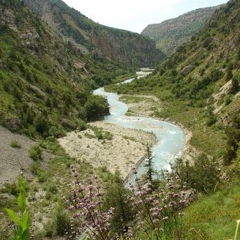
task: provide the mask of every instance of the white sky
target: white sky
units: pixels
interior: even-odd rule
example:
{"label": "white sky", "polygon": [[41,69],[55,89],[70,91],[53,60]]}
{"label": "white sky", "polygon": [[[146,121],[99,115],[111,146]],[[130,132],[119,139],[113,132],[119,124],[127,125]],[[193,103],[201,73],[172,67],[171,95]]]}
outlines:
{"label": "white sky", "polygon": [[163,21],[168,19],[177,17],[187,12],[200,8],[214,6],[228,2],[228,0],[82,0],[63,0],[67,5],[74,8],[86,16],[94,21],[104,25],[116,28],[129,30],[130,31],[141,33],[141,32],[148,24],[159,23]]}

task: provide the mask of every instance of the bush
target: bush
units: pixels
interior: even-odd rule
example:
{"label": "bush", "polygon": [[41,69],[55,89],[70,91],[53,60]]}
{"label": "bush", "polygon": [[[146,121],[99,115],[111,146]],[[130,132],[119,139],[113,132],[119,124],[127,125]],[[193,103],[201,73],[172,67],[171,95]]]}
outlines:
{"label": "bush", "polygon": [[33,159],[35,161],[40,160],[42,159],[41,154],[42,156],[42,151],[39,145],[34,145],[29,151],[29,157]]}
{"label": "bush", "polygon": [[33,162],[30,166],[30,170],[32,174],[37,176],[41,170],[41,166],[39,162]]}
{"label": "bush", "polygon": [[78,125],[78,130],[81,131],[86,130],[87,126],[86,122],[82,120],[79,120]]}
{"label": "bush", "polygon": [[21,144],[15,140],[13,140],[12,142],[11,140],[10,146],[14,148],[21,148]]}
{"label": "bush", "polygon": [[[186,187],[177,176],[170,176],[168,172],[163,175],[164,179],[161,186],[155,191],[151,183],[142,184],[137,177],[137,173],[135,171],[135,186],[130,184],[129,189],[125,189],[122,181],[118,174],[115,175],[111,182],[109,178],[107,188],[103,191],[101,181],[96,177],[93,179],[88,179],[86,182],[81,180],[75,167],[71,166],[71,168],[74,180],[70,186],[71,197],[64,197],[64,200],[70,212],[73,223],[73,230],[70,237],[75,239],[76,231],[74,225],[85,234],[87,239],[100,239],[104,240],[117,239],[139,239],[183,239],[182,225],[183,209],[190,203],[191,199],[185,199]],[[136,219],[136,225],[132,222]]]}
{"label": "bush", "polygon": [[69,232],[70,228],[70,219],[66,212],[62,209],[58,209],[56,213],[55,221],[56,225],[56,232],[58,236],[63,236],[67,233],[65,232]]}
{"label": "bush", "polygon": [[17,185],[14,183],[5,183],[3,188],[1,190],[2,193],[8,193],[14,196],[17,196],[19,193]]}
{"label": "bush", "polygon": [[49,129],[48,125],[49,126],[47,119],[43,116],[39,115],[34,119],[34,123],[33,121],[36,130],[37,132],[44,136],[48,134]]}
{"label": "bush", "polygon": [[206,125],[209,126],[211,126],[216,123],[217,119],[216,116],[212,115],[210,116],[209,117],[207,121],[206,120]]}
{"label": "bush", "polygon": [[102,118],[105,115],[109,114],[109,109],[108,104],[106,99],[100,96],[96,96],[94,95],[90,97],[89,98],[85,104],[84,106],[86,111],[86,116],[88,121],[98,120]]}
{"label": "bush", "polygon": [[184,183],[185,181],[189,188],[191,188],[195,189],[200,192],[208,193],[214,191],[216,186],[220,179],[219,172],[219,168],[215,161],[213,159],[209,159],[205,154],[202,154],[197,157],[192,165],[187,161],[184,162],[182,159],[178,159],[173,167],[174,172],[176,172]]}

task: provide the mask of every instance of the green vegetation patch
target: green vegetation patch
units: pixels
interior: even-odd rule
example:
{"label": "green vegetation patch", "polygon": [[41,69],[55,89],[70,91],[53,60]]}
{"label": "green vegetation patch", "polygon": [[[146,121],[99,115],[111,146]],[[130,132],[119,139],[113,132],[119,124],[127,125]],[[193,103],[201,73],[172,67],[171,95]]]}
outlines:
{"label": "green vegetation patch", "polygon": [[190,229],[188,239],[192,239],[194,235],[196,240],[207,239],[211,240],[220,239],[233,239],[234,234],[237,220],[240,219],[239,206],[240,208],[240,190],[239,186],[228,186],[227,188],[215,193],[211,196],[205,197],[187,208],[186,213],[186,217],[184,223]]}

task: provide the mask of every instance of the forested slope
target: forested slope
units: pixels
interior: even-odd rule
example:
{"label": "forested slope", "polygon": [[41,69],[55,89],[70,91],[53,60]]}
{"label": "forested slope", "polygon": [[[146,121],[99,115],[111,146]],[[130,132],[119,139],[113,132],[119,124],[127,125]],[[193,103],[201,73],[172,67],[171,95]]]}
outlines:
{"label": "forested slope", "polygon": [[[98,86],[110,81],[117,75],[129,72],[130,68],[115,63],[107,59],[97,59],[91,56],[84,55],[79,48],[70,42],[65,41],[25,6],[22,1],[14,0],[8,1],[0,0],[0,27],[1,31],[0,38],[0,50],[1,54],[0,63],[0,76],[1,80],[0,85],[0,113],[1,125],[5,126],[13,131],[23,132],[28,135],[33,136],[37,134],[46,136],[51,135],[58,136],[62,134],[65,130],[76,129],[78,125],[79,121],[88,121],[100,118],[104,114],[108,112],[108,108],[105,100],[99,100],[99,98],[91,95],[91,91]],[[93,114],[97,108],[98,115]]]}

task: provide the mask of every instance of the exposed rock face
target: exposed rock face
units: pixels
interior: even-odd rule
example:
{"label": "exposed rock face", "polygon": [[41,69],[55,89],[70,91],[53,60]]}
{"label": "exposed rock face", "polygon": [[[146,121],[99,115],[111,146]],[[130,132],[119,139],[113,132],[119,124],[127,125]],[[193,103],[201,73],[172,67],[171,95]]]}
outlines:
{"label": "exposed rock face", "polygon": [[72,43],[80,49],[83,54],[91,54],[95,57],[101,59],[106,58],[122,64],[127,64],[131,66],[143,67],[156,65],[163,60],[164,56],[160,50],[156,48],[154,41],[139,34],[130,32],[125,30],[116,29],[104,26],[96,23],[79,12],[69,7],[63,2],[60,0],[55,1],[53,0],[44,0],[40,1],[36,0],[24,0],[24,3],[29,7],[48,24],[51,28],[65,39],[65,41]]}
{"label": "exposed rock face", "polygon": [[177,47],[191,38],[195,34],[201,30],[207,21],[211,18],[213,14],[220,6],[211,7],[199,9],[186,13],[176,18],[170,19],[158,24],[150,24],[143,30],[141,34],[149,37],[155,41],[157,45],[157,48],[161,49],[168,56],[174,53]]}

